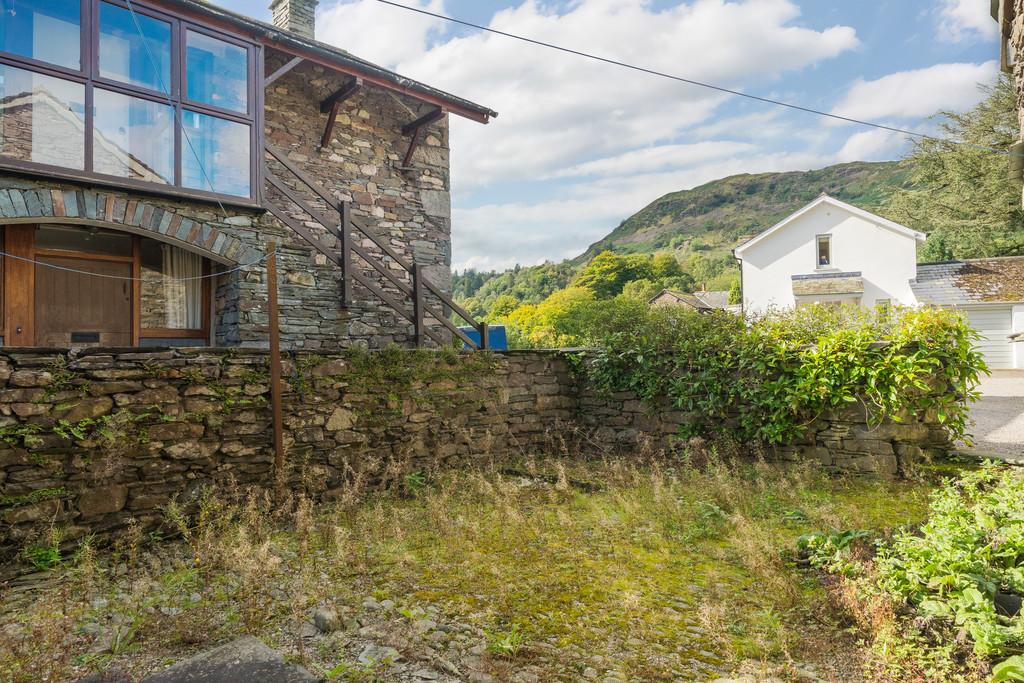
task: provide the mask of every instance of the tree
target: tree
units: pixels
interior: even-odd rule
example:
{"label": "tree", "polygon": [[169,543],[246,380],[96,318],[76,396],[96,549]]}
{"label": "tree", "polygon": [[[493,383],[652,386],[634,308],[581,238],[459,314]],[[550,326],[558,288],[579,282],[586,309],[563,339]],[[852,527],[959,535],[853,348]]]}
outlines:
{"label": "tree", "polygon": [[510,341],[514,346],[537,347],[557,347],[571,342],[568,331],[578,329],[584,322],[589,314],[578,315],[578,311],[587,304],[595,301],[594,292],[588,288],[578,287],[568,287],[554,293],[538,304],[529,304],[521,306],[509,313],[506,320],[510,328]]}
{"label": "tree", "polygon": [[1014,86],[1010,76],[1002,74],[994,84],[980,87],[986,94],[985,99],[967,113],[940,112],[942,137],[968,144],[956,144],[947,140],[917,139],[904,162],[909,169],[913,187],[895,192],[886,211],[886,216],[929,235],[921,254],[922,260],[935,260],[1024,254],[1024,212],[1021,205],[1021,185],[1009,179],[1007,156],[987,149],[1007,150],[1018,138],[1018,121]]}
{"label": "tree", "polygon": [[654,278],[660,280],[665,278],[678,276],[684,273],[680,264],[673,254],[666,252],[660,252],[654,255],[651,264],[652,274]]}
{"label": "tree", "polygon": [[728,291],[728,296],[727,303],[731,305],[740,304],[742,303],[742,291],[740,281],[739,279],[734,279]]}
{"label": "tree", "polygon": [[648,301],[657,294],[664,288],[661,283],[647,279],[640,279],[629,282],[625,285],[622,291],[622,296],[644,302]]}
{"label": "tree", "polygon": [[491,306],[488,316],[489,320],[498,320],[505,317],[520,305],[520,301],[514,296],[507,294],[502,294],[496,298]]}
{"label": "tree", "polygon": [[696,282],[693,276],[686,272],[682,272],[678,275],[673,277],[666,278],[661,282],[662,288],[669,289],[675,291],[687,293],[695,291],[697,288]]}
{"label": "tree", "polygon": [[652,273],[650,256],[641,254],[619,255],[609,251],[604,251],[595,256],[587,265],[583,267],[574,281],[573,286],[590,289],[598,299],[608,299],[620,294],[627,282],[640,279],[651,278]]}

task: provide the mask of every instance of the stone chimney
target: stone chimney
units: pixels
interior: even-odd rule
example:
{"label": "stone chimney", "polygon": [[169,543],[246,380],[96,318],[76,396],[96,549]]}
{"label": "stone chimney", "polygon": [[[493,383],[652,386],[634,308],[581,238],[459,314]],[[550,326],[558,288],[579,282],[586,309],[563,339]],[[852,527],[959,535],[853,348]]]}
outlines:
{"label": "stone chimney", "polygon": [[272,0],[270,7],[273,18],[273,24],[282,29],[290,31],[305,38],[315,39],[315,10],[319,0]]}

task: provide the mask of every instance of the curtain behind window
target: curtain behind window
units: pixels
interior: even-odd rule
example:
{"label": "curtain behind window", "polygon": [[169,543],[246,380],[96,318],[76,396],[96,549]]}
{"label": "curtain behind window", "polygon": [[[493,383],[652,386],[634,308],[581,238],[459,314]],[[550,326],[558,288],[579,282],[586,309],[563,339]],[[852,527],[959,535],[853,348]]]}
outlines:
{"label": "curtain behind window", "polygon": [[166,305],[166,327],[172,329],[198,329],[202,327],[202,280],[196,278],[202,275],[202,258],[196,254],[168,245],[161,245],[162,250],[163,282]]}

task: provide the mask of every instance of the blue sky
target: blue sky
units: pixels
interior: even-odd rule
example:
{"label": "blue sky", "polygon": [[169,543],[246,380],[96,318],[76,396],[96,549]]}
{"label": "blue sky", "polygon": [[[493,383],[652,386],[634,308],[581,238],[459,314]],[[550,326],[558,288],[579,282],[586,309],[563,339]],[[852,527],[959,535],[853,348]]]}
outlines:
{"label": "blue sky", "polygon": [[[737,173],[812,169],[843,161],[897,159],[906,149],[904,136],[828,120],[604,65],[423,17],[370,0],[320,0],[317,37],[413,77],[496,109],[501,115],[487,126],[452,118],[453,260],[454,267],[500,268],[574,256],[659,195]],[[898,127],[930,132],[935,130],[934,111],[969,109],[981,98],[976,84],[995,79],[998,44],[986,0],[575,0],[403,0],[411,4],[483,24],[694,79]],[[269,19],[268,0],[215,0],[221,5],[258,18]]]}

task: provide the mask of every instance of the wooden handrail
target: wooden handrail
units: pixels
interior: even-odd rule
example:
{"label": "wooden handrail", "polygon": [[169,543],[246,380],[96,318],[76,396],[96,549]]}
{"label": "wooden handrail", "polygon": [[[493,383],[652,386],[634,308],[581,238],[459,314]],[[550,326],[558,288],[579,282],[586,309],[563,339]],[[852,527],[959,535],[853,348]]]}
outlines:
{"label": "wooden handrail", "polygon": [[[264,164],[264,176],[270,184],[339,241],[340,251],[327,246],[308,228],[281,208],[268,201],[265,206],[271,213],[341,268],[343,272],[342,297],[345,307],[351,302],[351,281],[357,282],[403,317],[413,323],[417,345],[422,345],[428,337],[440,346],[445,344],[445,339],[425,324],[425,318],[429,315],[470,348],[489,349],[489,329],[486,323],[475,321],[471,314],[457,304],[425,275],[421,264],[407,261],[359,218],[352,216],[347,202],[339,202],[314,180],[287,158],[284,152],[268,143],[264,146],[266,151],[330,207],[337,207],[339,218],[338,224],[314,207]],[[353,267],[350,256],[353,252],[398,289],[400,293],[412,299],[412,311],[365,275]],[[411,285],[394,274],[393,270],[351,239],[351,228],[356,230],[410,275]],[[474,327],[480,335],[480,341],[476,342],[445,316],[440,314],[426,301],[428,292]]]}

